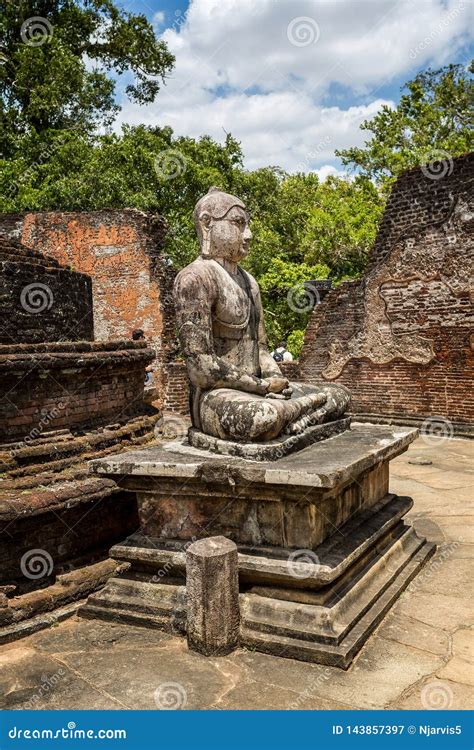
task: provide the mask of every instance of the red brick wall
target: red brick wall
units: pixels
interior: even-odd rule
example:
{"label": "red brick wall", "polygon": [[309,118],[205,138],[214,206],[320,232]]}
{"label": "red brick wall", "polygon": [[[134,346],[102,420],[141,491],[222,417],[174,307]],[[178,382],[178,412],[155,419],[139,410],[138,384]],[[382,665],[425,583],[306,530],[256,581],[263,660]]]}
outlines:
{"label": "red brick wall", "polygon": [[164,363],[171,357],[174,344],[174,314],[171,294],[174,275],[163,254],[163,244],[167,228],[162,217],[133,210],[105,210],[80,213],[47,212],[12,215],[7,214],[0,216],[0,232],[19,239],[28,247],[41,249],[44,254],[52,256],[60,263],[91,276],[94,314],[94,338],[99,341],[130,338],[133,329],[142,328],[156,356],[153,366],[156,371],[156,382],[165,387]]}
{"label": "red brick wall", "polygon": [[30,441],[49,431],[67,428],[76,429],[92,426],[125,421],[128,416],[143,412],[144,367],[152,360],[153,354],[143,343],[126,341],[105,343],[59,344],[0,346],[0,439]]}
{"label": "red brick wall", "polygon": [[166,411],[180,413],[178,414],[189,415],[189,394],[188,381],[186,367],[183,361],[170,362],[166,367],[167,388],[165,404],[164,407]]}
{"label": "red brick wall", "polygon": [[404,174],[394,186],[371,256],[367,272],[360,280],[343,284],[331,292],[313,312],[306,332],[304,348],[300,359],[302,379],[316,383],[321,380],[341,382],[351,390],[353,397],[352,411],[356,414],[420,419],[439,415],[463,426],[474,421],[474,402],[472,393],[473,357],[470,336],[473,320],[473,310],[469,295],[469,279],[472,272],[472,236],[474,224],[474,211],[468,185],[473,173],[474,155],[466,155],[447,163],[445,177],[434,179],[426,168],[412,170]]}
{"label": "red brick wall", "polygon": [[27,343],[67,340],[92,340],[93,334],[92,286],[90,277],[60,266],[55,259],[36,253],[10,238],[0,235],[0,344]]}

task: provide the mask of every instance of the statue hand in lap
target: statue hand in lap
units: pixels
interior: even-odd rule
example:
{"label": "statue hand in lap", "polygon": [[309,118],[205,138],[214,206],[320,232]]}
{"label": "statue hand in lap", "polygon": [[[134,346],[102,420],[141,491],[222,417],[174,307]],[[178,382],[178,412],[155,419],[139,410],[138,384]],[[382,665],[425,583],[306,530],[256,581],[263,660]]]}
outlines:
{"label": "statue hand in lap", "polygon": [[309,426],[338,418],[346,411],[350,399],[348,391],[342,386],[327,384],[316,386],[288,382],[268,350],[259,287],[255,279],[237,264],[247,255],[251,236],[248,213],[241,200],[214,187],[195,206],[194,220],[201,247],[201,255],[178,274],[175,282],[174,297],[181,348],[186,362],[190,384],[191,417],[194,428],[215,437],[237,441],[262,441],[274,439],[281,434],[296,434]]}

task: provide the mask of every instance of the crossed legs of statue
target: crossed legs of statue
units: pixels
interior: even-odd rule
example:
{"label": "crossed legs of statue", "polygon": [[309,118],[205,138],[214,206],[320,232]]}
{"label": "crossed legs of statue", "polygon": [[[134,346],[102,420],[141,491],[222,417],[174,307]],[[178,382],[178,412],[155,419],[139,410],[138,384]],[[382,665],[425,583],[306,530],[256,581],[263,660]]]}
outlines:
{"label": "crossed legs of statue", "polygon": [[204,433],[223,439],[245,442],[272,440],[282,434],[289,435],[299,434],[310,426],[337,419],[346,411],[350,398],[348,391],[343,386],[335,385],[309,386],[305,384],[291,383],[293,391],[291,398],[287,399],[268,398],[227,388],[217,389],[205,393],[202,397],[200,405],[201,428]]}

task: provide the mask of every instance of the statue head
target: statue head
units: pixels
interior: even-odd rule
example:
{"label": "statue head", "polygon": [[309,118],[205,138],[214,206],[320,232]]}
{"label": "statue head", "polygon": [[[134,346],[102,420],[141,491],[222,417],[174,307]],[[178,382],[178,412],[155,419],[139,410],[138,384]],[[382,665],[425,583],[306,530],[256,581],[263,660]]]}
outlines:
{"label": "statue head", "polygon": [[248,246],[252,235],[249,228],[249,217],[243,202],[239,199],[212,186],[207,194],[200,199],[194,208],[194,218],[196,230],[201,246],[201,255],[205,258],[223,258],[236,262],[244,258],[248,253]]}

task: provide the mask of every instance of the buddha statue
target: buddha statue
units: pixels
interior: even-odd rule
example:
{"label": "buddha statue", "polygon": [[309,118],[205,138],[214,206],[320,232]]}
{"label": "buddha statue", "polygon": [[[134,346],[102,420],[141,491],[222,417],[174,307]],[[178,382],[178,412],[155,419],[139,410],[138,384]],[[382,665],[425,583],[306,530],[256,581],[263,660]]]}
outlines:
{"label": "buddha statue", "polygon": [[241,442],[263,442],[300,434],[312,426],[339,419],[347,410],[350,400],[349,392],[341,385],[325,384],[316,386],[289,382],[268,350],[260,292],[256,280],[238,264],[247,256],[252,235],[249,226],[249,216],[243,201],[214,187],[197,202],[194,212],[195,225],[201,248],[200,256],[177,274],[174,295],[179,339],[189,378],[192,425],[196,430],[222,440]]}

